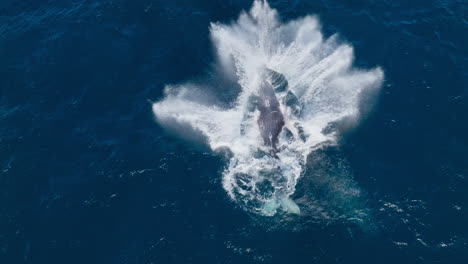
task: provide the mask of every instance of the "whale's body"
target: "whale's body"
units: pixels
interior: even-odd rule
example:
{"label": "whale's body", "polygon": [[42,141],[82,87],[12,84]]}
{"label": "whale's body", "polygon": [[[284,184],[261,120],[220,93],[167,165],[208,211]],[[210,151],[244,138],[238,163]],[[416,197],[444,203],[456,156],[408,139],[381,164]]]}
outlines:
{"label": "whale's body", "polygon": [[[291,114],[296,115],[300,114],[300,106],[297,99],[293,93],[288,90],[288,83],[284,75],[270,69],[266,68],[262,74],[263,78],[257,90],[250,95],[241,125],[240,130],[241,135],[245,133],[250,120],[256,117],[256,124],[264,145],[258,149],[259,158],[266,154],[275,159],[279,159],[279,154],[280,150],[278,147],[279,137],[283,130],[291,134],[290,128],[285,126],[285,114],[281,111],[287,111]],[[277,198],[266,202],[262,208],[262,212],[268,215],[274,214],[279,207],[288,213],[300,214],[300,208],[287,194],[281,195],[277,189]],[[302,128],[298,125],[293,124],[297,135],[301,139],[301,132]],[[274,170],[270,172],[272,177],[276,177],[283,172]]]}
{"label": "whale's body", "polygon": [[261,85],[259,92],[257,107],[259,111],[259,116],[257,122],[264,143],[272,152],[276,152],[277,150],[278,137],[282,130],[285,123],[284,121],[284,117],[281,111],[279,102],[273,89],[272,85],[265,81]]}
{"label": "whale's body", "polygon": [[[288,90],[288,83],[286,79],[282,74],[267,68],[264,68],[263,79],[256,93],[250,96],[247,110],[244,116],[244,121],[249,119],[255,115],[251,114],[257,110],[259,113],[258,117],[256,121],[265,147],[268,148],[268,152],[273,156],[279,151],[277,147],[278,143],[278,137],[284,129],[290,132],[290,128],[285,128],[285,118],[283,112],[287,108],[293,115],[298,115],[300,111],[300,108],[298,100],[292,92]],[[298,131],[299,136],[302,136],[301,132],[302,128],[298,127],[294,124],[294,129]],[[244,122],[241,125],[241,134],[244,133]],[[281,96],[281,105],[277,96]]]}

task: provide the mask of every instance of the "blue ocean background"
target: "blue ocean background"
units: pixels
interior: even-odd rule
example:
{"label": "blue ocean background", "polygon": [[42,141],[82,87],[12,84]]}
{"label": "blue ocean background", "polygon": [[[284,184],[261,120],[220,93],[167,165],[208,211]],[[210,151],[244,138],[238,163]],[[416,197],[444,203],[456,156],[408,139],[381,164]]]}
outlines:
{"label": "blue ocean background", "polygon": [[[372,0],[268,1],[284,21],[311,14],[319,15],[325,37],[336,33],[355,48],[355,64],[361,68],[381,67],[386,75],[376,104],[358,127],[344,135],[340,143],[340,155],[345,156],[356,182],[365,194],[365,203],[372,213],[372,221],[361,225],[347,221],[323,222],[305,218],[255,216],[244,211],[229,199],[221,184],[221,174],[226,162],[203,146],[186,141],[166,131],[155,120],[150,103],[162,99],[164,85],[210,76],[215,56],[209,36],[209,23],[216,21],[227,23],[236,19],[241,11],[251,8],[252,0],[171,0],[104,0],[100,1],[70,0],[2,0],[0,7],[0,263],[339,263],[468,263],[468,2],[459,0],[376,1]],[[299,188],[300,192],[312,191]]]}

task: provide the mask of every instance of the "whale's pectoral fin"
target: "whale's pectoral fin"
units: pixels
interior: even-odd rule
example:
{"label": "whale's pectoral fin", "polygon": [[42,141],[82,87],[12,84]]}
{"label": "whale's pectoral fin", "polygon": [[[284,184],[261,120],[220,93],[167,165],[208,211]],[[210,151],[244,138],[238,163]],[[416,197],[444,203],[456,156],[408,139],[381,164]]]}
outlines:
{"label": "whale's pectoral fin", "polygon": [[284,75],[268,68],[266,68],[267,78],[270,83],[272,86],[275,92],[277,92],[277,93],[286,91],[288,88],[288,82]]}
{"label": "whale's pectoral fin", "polygon": [[297,129],[297,133],[300,139],[304,142],[306,142],[307,138],[304,131],[303,127],[297,122],[293,124],[295,125],[293,126]]}
{"label": "whale's pectoral fin", "polygon": [[286,96],[283,97],[283,103],[290,109],[291,113],[295,115],[295,116],[299,116],[301,112],[301,106],[299,101],[297,97],[290,91],[288,91],[286,95]]}
{"label": "whale's pectoral fin", "polygon": [[247,103],[246,111],[248,112],[252,112],[256,110],[258,106],[259,102],[259,96],[253,94],[249,96]]}
{"label": "whale's pectoral fin", "polygon": [[301,105],[298,99],[294,93],[289,89],[288,85],[288,81],[284,75],[269,68],[265,68],[266,73],[267,75],[267,79],[273,88],[276,93],[281,93],[286,92],[283,98],[283,102],[290,110],[295,116],[299,116],[301,112]]}
{"label": "whale's pectoral fin", "polygon": [[246,108],[245,108],[243,117],[241,123],[240,129],[240,133],[241,135],[245,135],[247,123],[252,117],[253,119],[253,112],[257,109],[258,105],[258,100],[259,100],[258,96],[254,95],[250,95],[248,99]]}

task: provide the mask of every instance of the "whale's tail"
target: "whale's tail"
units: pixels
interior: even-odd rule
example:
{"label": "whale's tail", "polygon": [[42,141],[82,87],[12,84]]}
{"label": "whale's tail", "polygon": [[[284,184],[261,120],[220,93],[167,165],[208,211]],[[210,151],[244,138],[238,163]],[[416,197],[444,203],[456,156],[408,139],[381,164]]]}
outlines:
{"label": "whale's tail", "polygon": [[301,212],[299,207],[292,199],[288,197],[272,200],[264,204],[261,212],[267,215],[271,215],[275,214],[277,210],[281,208],[284,212],[299,215]]}

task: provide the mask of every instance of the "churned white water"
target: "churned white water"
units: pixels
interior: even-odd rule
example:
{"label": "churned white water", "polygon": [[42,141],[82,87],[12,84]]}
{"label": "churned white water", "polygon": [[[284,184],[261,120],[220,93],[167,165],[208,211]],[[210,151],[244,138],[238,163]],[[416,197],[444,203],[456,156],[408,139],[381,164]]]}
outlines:
{"label": "churned white water", "polygon": [[[169,126],[175,123],[188,126],[202,134],[213,151],[229,148],[230,158],[223,174],[223,186],[229,196],[246,210],[266,215],[274,215],[279,209],[298,214],[300,209],[290,198],[295,192],[297,182],[304,172],[307,159],[323,143],[336,144],[338,132],[327,128],[344,118],[358,120],[360,96],[366,90],[379,88],[383,79],[382,69],[363,70],[352,67],[354,57],[353,49],[349,44],[341,43],[335,35],[325,39],[322,35],[319,20],[313,16],[308,16],[287,22],[280,21],[276,10],[272,9],[267,2],[256,0],[249,12],[242,13],[236,21],[230,24],[211,23],[210,27],[211,37],[217,53],[217,72],[236,79],[241,88],[236,100],[227,107],[201,100],[193,95],[204,90],[195,84],[189,84],[166,87],[164,98],[152,106],[157,119],[162,125]],[[258,92],[265,67],[271,69],[284,75],[289,84],[288,88],[298,99],[299,114],[294,114],[282,99],[286,96],[286,92],[277,93],[287,128],[292,132],[293,136],[287,136],[284,130],[279,137],[277,158],[266,154],[265,148],[256,119],[257,111],[251,119],[245,120],[249,96]],[[301,137],[297,127],[302,127]],[[244,129],[241,134],[241,123]]]}

